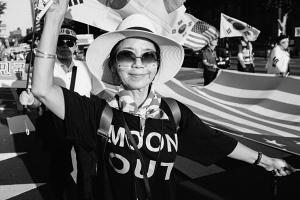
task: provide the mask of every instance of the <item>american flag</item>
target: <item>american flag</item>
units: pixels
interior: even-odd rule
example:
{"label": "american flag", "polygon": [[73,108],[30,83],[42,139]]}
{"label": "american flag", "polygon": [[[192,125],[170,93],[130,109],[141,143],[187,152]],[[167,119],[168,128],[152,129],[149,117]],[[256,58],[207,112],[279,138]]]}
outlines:
{"label": "american flag", "polygon": [[185,46],[194,50],[199,50],[201,49],[211,41],[217,38],[218,38],[219,34],[218,30],[214,27],[203,21],[198,19],[193,16],[189,14],[185,13],[194,23],[194,25],[191,30],[187,33],[184,39],[183,46]]}
{"label": "american flag", "polygon": [[175,79],[158,88],[161,95],[172,97],[184,103],[188,106],[202,119],[208,124],[216,129],[218,129],[227,134],[241,137],[294,154],[300,155],[300,78],[296,76],[284,78],[274,76],[269,74],[249,73],[242,73],[235,71],[222,70],[214,81],[210,84],[204,87],[200,86],[190,87]]}

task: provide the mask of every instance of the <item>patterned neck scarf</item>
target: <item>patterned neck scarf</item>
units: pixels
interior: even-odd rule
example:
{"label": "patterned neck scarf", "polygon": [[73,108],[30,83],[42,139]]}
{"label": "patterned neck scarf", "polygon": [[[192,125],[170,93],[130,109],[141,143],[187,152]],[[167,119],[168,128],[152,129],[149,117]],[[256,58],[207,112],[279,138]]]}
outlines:
{"label": "patterned neck scarf", "polygon": [[121,87],[120,85],[118,94],[111,100],[108,103],[110,106],[123,111],[134,115],[139,117],[144,120],[148,118],[163,119],[168,119],[168,117],[164,111],[160,109],[161,97],[158,96],[152,87],[151,86],[150,91],[146,99],[143,104],[139,107],[137,105],[130,91],[125,90],[122,86]]}

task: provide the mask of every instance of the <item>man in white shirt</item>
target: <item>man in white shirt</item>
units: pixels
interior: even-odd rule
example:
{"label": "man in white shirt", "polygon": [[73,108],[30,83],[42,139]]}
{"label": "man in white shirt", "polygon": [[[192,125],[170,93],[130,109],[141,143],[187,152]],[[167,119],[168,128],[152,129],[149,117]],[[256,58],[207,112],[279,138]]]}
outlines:
{"label": "man in white shirt", "polygon": [[273,48],[270,56],[266,65],[267,73],[272,74],[280,75],[283,76],[287,76],[288,74],[288,67],[290,59],[290,55],[288,51],[289,41],[289,40],[288,36],[284,35],[282,35],[278,37],[276,46]]}
{"label": "man in white shirt", "polygon": [[[64,130],[63,121],[59,119],[44,107],[44,112],[37,120],[37,131],[39,135],[43,140],[47,149],[50,153],[50,173],[49,187],[50,187],[55,199],[60,199],[65,200],[72,199],[85,199],[85,195],[90,195],[88,190],[89,188],[85,182],[89,182],[86,177],[90,177],[90,174],[86,174],[87,169],[83,169],[83,167],[93,169],[94,162],[92,157],[89,152],[86,152],[81,148],[75,146],[77,165],[77,171],[77,183],[79,184],[78,189],[79,194],[71,194],[74,192],[69,189],[74,183],[70,175],[73,170],[71,155],[71,149],[73,145],[70,141],[64,140],[58,137]],[[58,39],[56,52],[57,56],[54,68],[54,82],[62,87],[67,88],[85,96],[90,97],[90,93],[92,89],[92,83],[90,75],[85,62],[79,60],[75,60],[75,53],[77,49],[77,39],[75,31],[70,27],[66,26],[62,26]],[[30,91],[23,91],[20,96],[20,100],[21,104],[31,107],[37,107],[42,104],[34,97]],[[74,151],[72,151],[72,156],[75,157]]]}

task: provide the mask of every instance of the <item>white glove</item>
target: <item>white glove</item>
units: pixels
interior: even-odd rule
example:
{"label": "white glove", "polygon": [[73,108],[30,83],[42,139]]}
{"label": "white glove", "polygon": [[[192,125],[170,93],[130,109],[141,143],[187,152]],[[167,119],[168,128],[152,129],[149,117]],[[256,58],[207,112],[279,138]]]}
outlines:
{"label": "white glove", "polygon": [[25,91],[25,90],[20,94],[19,99],[20,103],[25,106],[28,105],[32,105],[34,102],[35,97],[33,95],[30,91],[30,90]]}

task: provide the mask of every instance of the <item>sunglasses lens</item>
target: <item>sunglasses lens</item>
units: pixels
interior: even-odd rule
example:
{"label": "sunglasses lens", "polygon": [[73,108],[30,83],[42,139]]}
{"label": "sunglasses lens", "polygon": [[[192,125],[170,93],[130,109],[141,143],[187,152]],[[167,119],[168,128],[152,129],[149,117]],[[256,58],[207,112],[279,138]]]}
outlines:
{"label": "sunglasses lens", "polygon": [[65,44],[69,47],[73,47],[75,43],[73,40],[67,40],[59,39],[57,45],[60,46],[64,46]]}
{"label": "sunglasses lens", "polygon": [[75,43],[75,42],[71,40],[67,40],[69,41],[66,41],[67,46],[69,47],[73,47]]}
{"label": "sunglasses lens", "polygon": [[64,41],[59,39],[57,45],[58,46],[62,46],[66,43]]}
{"label": "sunglasses lens", "polygon": [[[132,64],[136,61],[136,57],[134,53],[130,51],[121,51],[117,54],[116,59],[118,63],[127,64]],[[147,52],[143,54],[141,58],[144,65],[151,64],[157,62],[157,56],[155,52]]]}
{"label": "sunglasses lens", "polygon": [[121,51],[117,54],[116,59],[118,63],[128,64],[132,64],[134,63],[136,58],[135,59],[135,55],[132,52],[128,51]]}
{"label": "sunglasses lens", "polygon": [[147,52],[142,55],[142,60],[143,64],[146,64],[144,65],[155,63],[157,61],[157,57],[155,52]]}

